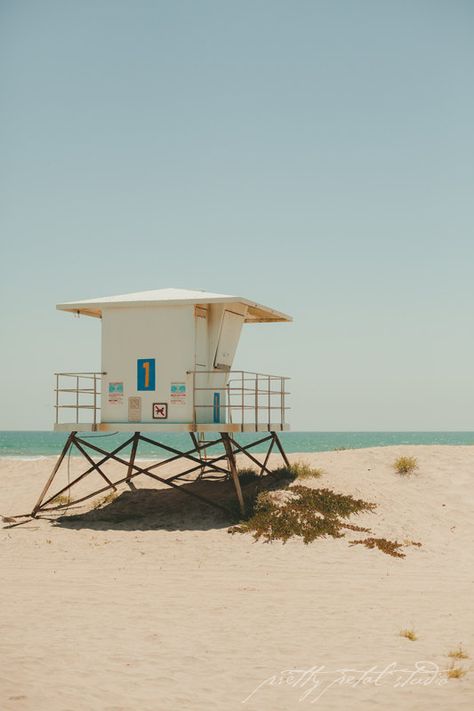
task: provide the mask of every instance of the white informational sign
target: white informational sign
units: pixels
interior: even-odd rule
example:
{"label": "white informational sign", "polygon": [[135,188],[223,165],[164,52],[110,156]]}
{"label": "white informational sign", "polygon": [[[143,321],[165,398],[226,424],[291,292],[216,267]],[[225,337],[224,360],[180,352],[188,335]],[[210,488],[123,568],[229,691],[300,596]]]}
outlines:
{"label": "white informational sign", "polygon": [[128,422],[141,422],[141,397],[135,397],[128,397]]}
{"label": "white informational sign", "polygon": [[172,382],[170,388],[170,405],[185,405],[187,392],[186,391],[186,384],[184,383]]}
{"label": "white informational sign", "polygon": [[108,386],[108,402],[111,404],[123,404],[124,389],[123,382],[110,382]]}

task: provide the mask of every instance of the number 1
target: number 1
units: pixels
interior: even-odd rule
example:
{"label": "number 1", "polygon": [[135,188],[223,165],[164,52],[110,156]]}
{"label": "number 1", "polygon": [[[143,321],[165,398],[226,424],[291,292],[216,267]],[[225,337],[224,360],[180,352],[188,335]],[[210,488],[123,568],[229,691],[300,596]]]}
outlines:
{"label": "number 1", "polygon": [[151,391],[155,390],[155,376],[156,372],[155,363],[155,359],[151,358],[137,359],[137,391]]}
{"label": "number 1", "polygon": [[145,388],[149,388],[149,379],[150,381],[149,375],[150,365],[149,361],[145,361],[142,365],[145,370],[145,380],[144,384]]}

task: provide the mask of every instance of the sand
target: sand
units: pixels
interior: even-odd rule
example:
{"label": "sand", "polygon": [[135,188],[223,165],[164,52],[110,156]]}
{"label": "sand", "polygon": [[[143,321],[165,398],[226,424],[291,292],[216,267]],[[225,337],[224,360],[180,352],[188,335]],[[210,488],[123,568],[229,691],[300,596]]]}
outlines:
{"label": "sand", "polygon": [[[322,479],[304,481],[305,485],[327,487],[378,503],[377,511],[353,517],[353,523],[370,526],[376,536],[421,542],[421,547],[408,546],[403,560],[347,542],[358,535],[349,531],[344,539],[323,539],[306,546],[299,540],[266,544],[240,534],[230,535],[220,515],[189,502],[172,494],[160,508],[159,492],[151,492],[145,517],[139,517],[149,494],[142,490],[135,518],[107,520],[107,504],[99,515],[59,525],[50,520],[34,520],[22,526],[1,529],[0,704],[1,711],[93,711],[230,710],[287,711],[293,709],[474,709],[474,634],[473,497],[474,447],[464,446],[408,446],[294,455],[289,459],[305,461],[325,469]],[[51,468],[53,458],[34,461],[4,460],[0,462],[1,514],[10,515],[30,510]],[[447,679],[444,673],[451,661],[446,654],[461,643],[471,658],[458,662],[468,673],[461,679]],[[395,474],[390,464],[401,454],[417,456],[419,471],[408,478]],[[415,629],[418,640],[410,641],[399,634],[403,628]]]}

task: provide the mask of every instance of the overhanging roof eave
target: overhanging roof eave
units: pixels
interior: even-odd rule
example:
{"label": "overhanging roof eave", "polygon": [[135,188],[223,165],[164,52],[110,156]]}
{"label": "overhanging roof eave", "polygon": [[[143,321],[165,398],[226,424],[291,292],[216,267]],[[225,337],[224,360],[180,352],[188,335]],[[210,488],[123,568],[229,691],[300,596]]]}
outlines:
{"label": "overhanging roof eave", "polygon": [[248,317],[245,321],[250,323],[267,322],[289,322],[293,320],[291,316],[241,297],[224,295],[220,296],[207,296],[203,294],[202,300],[197,297],[191,298],[169,299],[163,300],[141,299],[109,301],[105,300],[95,300],[60,303],[55,307],[59,310],[93,317],[101,318],[103,310],[108,309],[133,308],[147,307],[191,305],[226,304],[241,304],[248,307]]}

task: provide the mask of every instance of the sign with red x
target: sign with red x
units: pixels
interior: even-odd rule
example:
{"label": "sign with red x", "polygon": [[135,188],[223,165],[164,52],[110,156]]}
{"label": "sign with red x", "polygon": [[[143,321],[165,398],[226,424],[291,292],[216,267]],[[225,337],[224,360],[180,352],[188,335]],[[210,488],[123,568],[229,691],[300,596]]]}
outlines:
{"label": "sign with red x", "polygon": [[167,403],[153,403],[153,419],[167,419],[168,415],[168,407]]}

